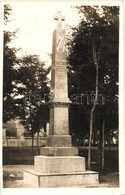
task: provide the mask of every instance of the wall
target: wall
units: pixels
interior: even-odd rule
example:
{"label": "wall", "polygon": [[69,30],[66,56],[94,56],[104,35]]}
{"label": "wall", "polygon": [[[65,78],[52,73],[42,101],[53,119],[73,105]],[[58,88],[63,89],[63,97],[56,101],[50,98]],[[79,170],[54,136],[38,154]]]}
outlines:
{"label": "wall", "polygon": [[[3,141],[3,147],[25,147],[32,146],[32,138],[30,137],[23,137],[23,136],[19,138],[15,137],[6,137],[6,141],[7,142]],[[39,142],[39,146],[45,146],[46,144],[46,137],[40,137]],[[34,146],[38,145],[37,144],[37,139],[38,138],[34,137]]]}

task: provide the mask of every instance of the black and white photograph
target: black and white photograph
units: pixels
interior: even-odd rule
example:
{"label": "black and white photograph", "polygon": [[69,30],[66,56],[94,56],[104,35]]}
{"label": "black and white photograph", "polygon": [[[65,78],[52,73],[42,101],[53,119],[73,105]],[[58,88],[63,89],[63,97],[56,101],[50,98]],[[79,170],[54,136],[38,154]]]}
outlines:
{"label": "black and white photograph", "polygon": [[42,189],[73,189],[73,188],[81,190],[95,189],[95,194],[97,189],[111,189],[111,194],[115,194],[114,189],[118,190],[122,187],[125,170],[125,144],[124,140],[125,136],[124,117],[124,102],[123,81],[124,77],[123,58],[123,2],[121,1],[86,1],[45,1],[41,0],[31,1],[16,1],[4,1],[1,3],[2,17],[2,57],[2,112],[2,134],[1,138],[2,152],[2,174],[1,181],[3,194],[5,189],[18,189],[23,188],[43,190]]}

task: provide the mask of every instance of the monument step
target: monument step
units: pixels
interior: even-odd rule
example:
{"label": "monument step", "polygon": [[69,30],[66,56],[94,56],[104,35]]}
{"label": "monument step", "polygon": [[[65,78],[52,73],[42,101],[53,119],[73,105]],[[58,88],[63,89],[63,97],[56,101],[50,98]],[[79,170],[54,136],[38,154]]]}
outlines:
{"label": "monument step", "polygon": [[47,146],[51,147],[49,146],[54,147],[71,147],[72,146],[71,141],[71,136],[69,135],[48,135],[47,138]]}
{"label": "monument step", "polygon": [[68,173],[81,172],[85,171],[85,159],[84,157],[74,156],[43,156],[39,155],[41,156],[35,156],[35,160],[34,158],[35,164],[35,168],[33,168],[37,171],[40,171],[42,173],[64,173],[62,172]]}
{"label": "monument step", "polygon": [[41,147],[40,150],[40,155],[47,156],[73,156],[78,155],[78,148],[76,147],[49,147],[45,146],[47,147]]}
{"label": "monument step", "polygon": [[98,185],[99,183],[99,175],[97,172],[91,171],[78,172],[70,173],[50,173],[48,174],[42,173],[38,171],[31,169],[33,170],[28,170],[24,171],[24,181],[25,183],[30,184],[37,188],[38,187],[74,187],[72,186],[81,187],[93,187]]}

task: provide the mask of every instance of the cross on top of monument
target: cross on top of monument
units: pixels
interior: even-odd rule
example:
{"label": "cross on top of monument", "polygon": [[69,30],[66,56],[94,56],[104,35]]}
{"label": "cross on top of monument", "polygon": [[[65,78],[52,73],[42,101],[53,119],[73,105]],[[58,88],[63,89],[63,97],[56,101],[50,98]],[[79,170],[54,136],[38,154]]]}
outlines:
{"label": "cross on top of monument", "polygon": [[62,25],[62,21],[66,20],[65,19],[65,17],[63,16],[61,11],[58,11],[56,17],[53,19],[57,20],[57,27],[60,27],[61,29]]}

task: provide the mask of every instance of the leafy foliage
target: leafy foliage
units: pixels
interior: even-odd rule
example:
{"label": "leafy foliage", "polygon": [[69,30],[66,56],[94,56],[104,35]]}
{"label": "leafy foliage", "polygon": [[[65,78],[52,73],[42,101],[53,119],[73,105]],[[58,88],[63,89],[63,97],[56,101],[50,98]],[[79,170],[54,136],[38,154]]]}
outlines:
{"label": "leafy foliage", "polygon": [[44,68],[45,64],[44,63],[40,61],[39,56],[33,55],[28,55],[30,56],[25,56],[20,59],[20,67],[18,67],[18,72],[17,76],[18,82],[16,87],[17,89],[17,95],[21,95],[16,99],[17,103],[17,107],[18,114],[23,121],[24,126],[29,130],[29,129],[35,132],[40,130],[41,126],[43,126],[48,120],[48,107],[46,103],[49,99],[49,80],[47,76],[48,76],[50,69],[51,68]]}
{"label": "leafy foliage", "polygon": [[[89,103],[85,102],[81,105],[81,99],[77,98],[78,107],[83,110],[85,118],[89,118],[91,107],[92,109],[92,91],[95,95],[95,90],[96,72],[92,52],[92,44],[94,40],[96,47],[96,51],[99,67],[99,95],[105,98],[105,103],[100,102],[95,110],[97,110],[95,118],[96,122],[95,129],[98,129],[98,121],[101,121],[101,118],[105,119],[107,124],[106,126],[107,130],[118,127],[118,102],[116,98],[116,94],[118,94],[118,88],[116,84],[118,81],[118,64],[119,26],[119,7],[113,6],[101,6],[103,7],[95,6],[78,6],[76,8],[80,17],[80,22],[78,26],[72,29],[72,39],[70,39],[68,43],[69,53],[68,59],[69,63],[69,96],[72,101],[72,94],[75,94],[77,97],[87,94],[89,98]],[[81,124],[82,130],[84,135],[89,125],[83,126],[84,117],[81,122],[77,119],[77,124]],[[79,111],[76,115],[80,115]],[[110,121],[114,121],[114,123]]]}
{"label": "leafy foliage", "polygon": [[[17,52],[19,50],[13,47],[9,47],[11,46],[9,45],[11,42],[15,37],[16,32],[17,31],[13,32],[4,31],[4,45],[3,62],[3,98],[3,121],[5,122],[11,118],[14,118],[15,116],[14,112],[13,112],[15,105],[13,98],[14,83],[16,74],[16,71],[14,67],[17,65],[18,61],[16,54]],[[9,21],[9,19],[8,19],[11,14],[11,10],[12,10],[10,6],[9,5],[5,5],[4,12],[4,17],[5,23],[6,25]]]}

